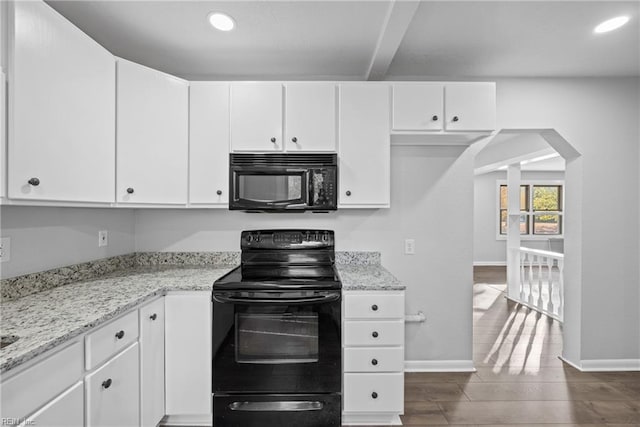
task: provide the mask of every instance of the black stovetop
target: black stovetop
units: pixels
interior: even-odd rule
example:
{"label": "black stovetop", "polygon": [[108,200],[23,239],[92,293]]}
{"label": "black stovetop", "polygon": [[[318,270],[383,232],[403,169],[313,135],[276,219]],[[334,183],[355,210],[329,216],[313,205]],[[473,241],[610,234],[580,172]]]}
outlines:
{"label": "black stovetop", "polygon": [[341,289],[340,279],[333,265],[327,266],[291,265],[293,266],[282,266],[238,267],[216,281],[213,286],[214,289],[284,289]]}
{"label": "black stovetop", "polygon": [[333,231],[325,230],[259,230],[243,231],[241,235],[241,265],[216,281],[213,286],[214,290],[286,289],[341,289],[341,282],[334,265],[335,256]]}

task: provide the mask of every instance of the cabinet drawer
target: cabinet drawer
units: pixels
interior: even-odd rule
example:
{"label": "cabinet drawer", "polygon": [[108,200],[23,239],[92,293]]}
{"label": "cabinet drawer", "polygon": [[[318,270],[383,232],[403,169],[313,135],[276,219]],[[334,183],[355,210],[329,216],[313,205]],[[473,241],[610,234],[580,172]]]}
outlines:
{"label": "cabinet drawer", "polygon": [[51,400],[79,379],[83,371],[83,351],[82,342],[78,342],[60,351],[0,384],[0,389],[2,418],[22,418],[32,413],[38,408]]}
{"label": "cabinet drawer", "polygon": [[41,409],[36,413],[29,417],[20,427],[36,426],[59,427],[82,427],[84,423],[84,403],[83,382],[78,383]]}
{"label": "cabinet drawer", "polygon": [[344,372],[404,372],[404,352],[402,347],[382,347],[380,348],[344,348]]}
{"label": "cabinet drawer", "polygon": [[86,377],[86,427],[113,426],[132,426],[139,425],[139,371],[138,367],[139,345],[136,343],[115,357],[91,374]]}
{"label": "cabinet drawer", "polygon": [[361,319],[404,318],[404,295],[401,293],[394,294],[382,293],[364,293],[362,294],[349,294],[345,295],[345,318],[350,319]]}
{"label": "cabinet drawer", "polygon": [[404,320],[396,320],[392,321],[344,321],[344,346],[367,346],[371,347],[380,346],[404,346]]}
{"label": "cabinet drawer", "polygon": [[362,374],[357,373],[348,373],[344,375],[344,412],[403,412],[404,398],[404,392],[403,373]]}
{"label": "cabinet drawer", "polygon": [[100,328],[86,337],[86,369],[91,370],[107,359],[133,342],[137,340],[138,336],[138,310],[131,312]]}

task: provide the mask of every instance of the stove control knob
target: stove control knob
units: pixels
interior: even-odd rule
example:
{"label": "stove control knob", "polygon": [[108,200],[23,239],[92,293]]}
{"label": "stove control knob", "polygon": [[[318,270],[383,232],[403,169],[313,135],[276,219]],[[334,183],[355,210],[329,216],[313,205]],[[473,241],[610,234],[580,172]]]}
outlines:
{"label": "stove control knob", "polygon": [[373,338],[377,338],[379,335],[377,331],[373,331],[375,332],[372,332],[372,336]]}
{"label": "stove control knob", "polygon": [[251,243],[253,240],[253,236],[250,234],[248,234],[246,238],[247,242]]}
{"label": "stove control knob", "polygon": [[322,241],[324,242],[328,242],[329,238],[329,237],[328,233],[324,233],[322,237]]}

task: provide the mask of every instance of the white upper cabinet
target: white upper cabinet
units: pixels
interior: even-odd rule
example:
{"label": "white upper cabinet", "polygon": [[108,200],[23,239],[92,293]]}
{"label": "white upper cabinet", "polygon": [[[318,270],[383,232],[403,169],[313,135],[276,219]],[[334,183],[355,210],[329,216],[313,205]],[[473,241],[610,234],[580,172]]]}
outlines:
{"label": "white upper cabinet", "polygon": [[401,132],[422,131],[461,131],[465,132],[488,131],[495,129],[496,121],[496,94],[495,83],[491,82],[421,82],[411,83],[395,83],[393,87],[392,118],[392,130]]}
{"label": "white upper cabinet", "polygon": [[343,208],[390,207],[390,86],[382,84],[354,83],[341,85],[340,90],[339,161],[339,207]]}
{"label": "white upper cabinet", "polygon": [[285,129],[286,150],[290,152],[301,151],[328,151],[332,152],[336,151],[336,139],[337,135],[336,126],[336,94],[337,88],[334,83],[286,83],[285,88]]}
{"label": "white upper cabinet", "polygon": [[449,131],[490,131],[495,129],[496,123],[496,85],[492,82],[463,82],[459,83],[446,83],[445,88],[445,129]]}
{"label": "white upper cabinet", "polygon": [[115,159],[115,57],[43,2],[19,1],[10,3],[13,10],[13,43],[10,47],[9,92],[8,192],[10,198],[32,200],[110,203],[114,201]]}
{"label": "white upper cabinet", "polygon": [[215,207],[228,207],[229,151],[229,84],[216,82],[191,82],[189,99],[190,107],[189,126],[190,130],[189,171],[190,182],[189,191],[189,203],[193,205],[211,205]]}
{"label": "white upper cabinet", "polygon": [[267,83],[244,82],[231,84],[230,120],[231,134],[231,151],[283,151],[282,121],[283,115],[283,86],[279,83]]}
{"label": "white upper cabinet", "polygon": [[443,129],[443,105],[444,85],[441,83],[410,83],[404,84],[400,83],[393,86],[392,129],[397,130],[437,131]]}
{"label": "white upper cabinet", "polygon": [[117,112],[117,184],[116,188],[117,202],[128,204],[187,204],[188,130],[188,82],[169,75],[123,59],[118,59]]}

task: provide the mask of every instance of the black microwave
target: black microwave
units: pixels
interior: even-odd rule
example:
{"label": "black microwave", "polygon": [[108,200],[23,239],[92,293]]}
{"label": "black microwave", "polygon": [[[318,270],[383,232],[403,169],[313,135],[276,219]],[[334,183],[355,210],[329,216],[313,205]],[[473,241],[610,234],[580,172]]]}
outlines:
{"label": "black microwave", "polygon": [[254,212],[293,212],[308,211],[325,212],[337,209],[337,154],[306,154],[294,153],[292,154],[230,154],[229,210],[242,210]]}

